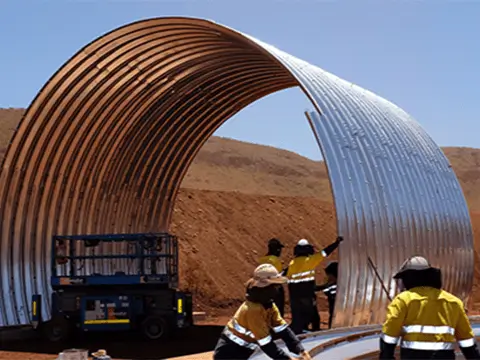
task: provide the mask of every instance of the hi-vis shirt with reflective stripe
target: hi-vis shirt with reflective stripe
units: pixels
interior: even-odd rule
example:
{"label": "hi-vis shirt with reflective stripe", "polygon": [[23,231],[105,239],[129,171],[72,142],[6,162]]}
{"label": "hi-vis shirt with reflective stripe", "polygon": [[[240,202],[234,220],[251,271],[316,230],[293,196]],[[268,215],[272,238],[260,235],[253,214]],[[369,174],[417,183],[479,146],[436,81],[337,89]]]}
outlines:
{"label": "hi-vis shirt with reflective stripe", "polygon": [[334,284],[322,290],[324,294],[328,296],[328,297],[333,299],[337,293],[337,284]]}
{"label": "hi-vis shirt with reflective stripe", "polygon": [[401,293],[392,301],[388,308],[387,317],[382,330],[382,338],[385,343],[396,345],[401,338],[400,347],[419,350],[453,350],[456,340],[461,347],[470,347],[474,345],[474,334],[464,308],[462,301],[448,292],[428,287],[417,287]]}
{"label": "hi-vis shirt with reflective stripe", "polygon": [[281,317],[279,310],[275,304],[269,309],[265,309],[261,304],[245,301],[240,307],[232,319],[227,324],[224,334],[232,341],[241,346],[251,349],[255,349],[258,345],[263,346],[272,341],[271,331],[278,333],[286,329],[288,325],[285,320]]}
{"label": "hi-vis shirt with reflective stripe", "polygon": [[310,256],[300,256],[295,258],[290,262],[286,276],[287,276],[289,284],[302,283],[302,282],[315,281],[315,270],[326,257],[325,251],[321,251]]}
{"label": "hi-vis shirt with reflective stripe", "polygon": [[258,265],[265,264],[265,263],[273,265],[279,273],[281,273],[283,269],[282,268],[282,263],[278,256],[272,255],[267,255],[262,257],[261,257],[258,262],[260,264]]}
{"label": "hi-vis shirt with reflective stripe", "polygon": [[334,295],[336,294],[337,286],[338,285],[334,284],[324,289],[323,288],[323,292],[327,295]]}

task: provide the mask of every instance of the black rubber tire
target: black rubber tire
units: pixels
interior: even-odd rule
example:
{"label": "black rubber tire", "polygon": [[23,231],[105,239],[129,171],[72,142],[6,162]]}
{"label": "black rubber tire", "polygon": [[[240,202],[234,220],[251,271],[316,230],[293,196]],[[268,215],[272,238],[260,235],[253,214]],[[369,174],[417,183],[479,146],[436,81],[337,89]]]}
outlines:
{"label": "black rubber tire", "polygon": [[141,324],[141,330],[143,335],[146,339],[154,341],[166,338],[170,335],[170,327],[168,321],[164,317],[155,315],[151,315],[146,317]]}
{"label": "black rubber tire", "polygon": [[43,328],[43,332],[46,339],[51,342],[58,342],[65,341],[69,338],[70,334],[70,330],[71,328],[68,320],[63,317],[58,317],[51,320],[45,323]]}

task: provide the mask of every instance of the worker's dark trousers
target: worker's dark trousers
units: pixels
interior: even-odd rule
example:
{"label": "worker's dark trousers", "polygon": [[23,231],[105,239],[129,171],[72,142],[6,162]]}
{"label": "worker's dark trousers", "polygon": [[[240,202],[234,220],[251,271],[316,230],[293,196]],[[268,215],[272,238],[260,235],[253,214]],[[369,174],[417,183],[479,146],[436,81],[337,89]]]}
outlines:
{"label": "worker's dark trousers", "polygon": [[452,360],[456,359],[454,350],[441,350],[437,351],[417,350],[401,348],[400,351],[400,359],[408,360],[413,359],[423,359]]}
{"label": "worker's dark trousers", "polygon": [[320,329],[320,317],[317,306],[316,297],[317,296],[313,295],[313,308],[311,318],[311,322],[310,322],[312,326],[311,329],[313,331],[319,331]]}
{"label": "worker's dark trousers", "polygon": [[285,292],[283,287],[284,286],[280,287],[276,297],[275,296],[274,302],[279,310],[282,317],[284,317],[285,298]]}
{"label": "worker's dark trousers", "polygon": [[253,353],[255,351],[241,346],[235,343],[229,339],[223,334],[222,334],[219,339],[215,348],[213,358],[215,360],[219,359],[226,360],[239,360],[248,359]]}
{"label": "worker's dark trousers", "polygon": [[329,309],[329,329],[331,329],[334,312],[335,302],[335,298],[333,297],[334,298],[329,297],[328,299]]}
{"label": "worker's dark trousers", "polygon": [[[308,296],[306,297],[294,297],[290,299],[291,312],[292,316],[292,322],[290,327],[295,334],[301,334],[304,330],[308,330],[308,324],[312,322],[312,321],[316,321],[314,312],[318,318],[318,328],[320,322],[316,304],[313,296]],[[312,323],[313,327],[317,324],[313,324]]]}

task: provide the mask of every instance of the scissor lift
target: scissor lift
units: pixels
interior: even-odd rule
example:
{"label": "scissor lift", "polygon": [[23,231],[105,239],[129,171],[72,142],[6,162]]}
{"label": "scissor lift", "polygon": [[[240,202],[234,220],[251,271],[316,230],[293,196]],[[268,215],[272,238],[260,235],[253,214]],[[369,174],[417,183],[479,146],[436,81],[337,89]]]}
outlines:
{"label": "scissor lift", "polygon": [[165,337],[175,329],[188,327],[193,324],[191,293],[178,291],[178,249],[176,236],[166,233],[143,233],[133,234],[54,236],[52,245],[51,284],[53,291],[51,301],[51,320],[42,323],[40,294],[34,295],[32,301],[33,316],[32,321],[34,328],[42,328],[50,341],[62,341],[71,335],[73,331],[139,331],[150,340],[155,340]]}

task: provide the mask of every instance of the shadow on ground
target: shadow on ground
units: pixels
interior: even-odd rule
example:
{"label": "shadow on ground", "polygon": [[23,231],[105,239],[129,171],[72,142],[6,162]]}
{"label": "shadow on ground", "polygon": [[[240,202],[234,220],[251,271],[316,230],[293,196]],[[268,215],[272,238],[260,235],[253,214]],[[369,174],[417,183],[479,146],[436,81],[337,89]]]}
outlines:
{"label": "shadow on ground", "polygon": [[38,339],[22,340],[11,340],[4,342],[0,345],[1,350],[15,352],[15,351],[32,353],[57,354],[65,349],[72,348],[88,349],[89,353],[101,349],[106,349],[111,358],[122,359],[167,359],[173,357],[184,356],[213,350],[220,334],[224,326],[201,325],[203,326],[195,326],[179,333],[167,340],[150,342],[139,338],[130,336],[125,333],[111,334],[89,334],[85,336],[77,337],[67,343],[57,344]]}

